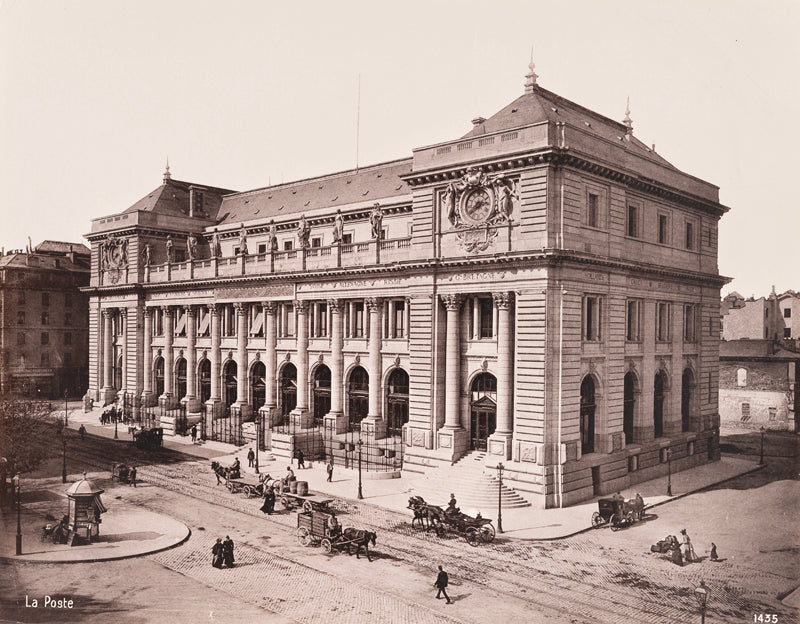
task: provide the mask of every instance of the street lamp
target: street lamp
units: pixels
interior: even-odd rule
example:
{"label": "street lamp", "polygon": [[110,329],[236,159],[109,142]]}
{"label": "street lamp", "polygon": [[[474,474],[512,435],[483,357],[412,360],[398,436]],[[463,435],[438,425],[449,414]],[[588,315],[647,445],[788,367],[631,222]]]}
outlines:
{"label": "street lamp", "polygon": [[115,428],[114,435],[114,439],[117,440],[118,438],[118,421],[119,415],[115,406],[112,410],[112,414],[113,413]]}
{"label": "street lamp", "polygon": [[12,481],[13,484],[16,489],[17,521],[16,548],[16,555],[22,555],[22,544],[21,521],[21,489],[19,472],[16,474]]}
{"label": "street lamp", "polygon": [[64,393],[65,405],[65,411],[64,426],[67,427],[68,425],[68,390],[65,389]]}
{"label": "street lamp", "polygon": [[498,463],[496,468],[498,472],[498,530],[500,533],[504,533],[502,526],[502,511],[501,507],[502,499],[502,478],[504,467],[502,463]]}
{"label": "street lamp", "polygon": [[766,431],[763,425],[760,429],[761,435],[760,452],[760,456],[759,465],[764,465],[764,445],[765,433]]}
{"label": "street lamp", "polygon": [[668,474],[667,495],[672,497],[671,476],[671,464],[672,450],[669,448],[666,449],[666,454],[668,466]]}
{"label": "street lamp", "polygon": [[701,580],[699,587],[695,588],[694,593],[696,599],[700,608],[701,616],[701,624],[704,624],[705,620],[705,616],[707,604],[708,594],[708,589],[703,580]]}
{"label": "street lamp", "polygon": [[357,443],[358,451],[358,493],[357,497],[359,500],[363,499],[362,486],[362,449],[363,443],[360,437]]}
{"label": "street lamp", "polygon": [[259,450],[261,438],[261,428],[260,430],[261,416],[260,411],[257,411],[255,420],[256,428],[256,441],[255,464],[255,473],[259,475]]}
{"label": "street lamp", "polygon": [[63,463],[62,464],[62,483],[67,483],[66,458],[66,452],[67,442],[66,435],[62,433],[62,445],[63,449],[62,456]]}

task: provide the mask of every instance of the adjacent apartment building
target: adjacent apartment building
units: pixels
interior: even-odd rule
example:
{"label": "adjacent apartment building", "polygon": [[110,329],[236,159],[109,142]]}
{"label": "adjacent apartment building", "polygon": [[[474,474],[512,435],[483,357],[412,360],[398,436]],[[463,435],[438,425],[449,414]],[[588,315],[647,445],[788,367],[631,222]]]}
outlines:
{"label": "adjacent apartment building", "polygon": [[477,117],[463,137],[414,149],[400,160],[242,192],[175,180],[167,169],[161,185],[130,207],[93,220],[88,238],[91,244],[89,395],[106,402],[122,394],[141,405],[184,406],[209,435],[259,418],[259,447],[276,449],[277,428],[290,422],[292,435],[318,435],[331,441],[354,430],[369,444],[399,437],[404,449],[403,470],[432,471],[472,453],[489,467],[505,463],[505,481],[539,507],[565,506],[666,473],[670,456],[673,471],[718,459],[719,300],[724,279],[717,269],[718,222],[727,209],[719,203],[718,187],[681,172],[635,136],[630,116],[618,123],[540,87],[532,64],[521,96],[489,118]]}
{"label": "adjacent apartment building", "polygon": [[91,251],[84,244],[53,241],[44,241],[33,249],[11,251],[0,256],[0,397],[19,396],[43,399],[64,398],[65,391],[70,398],[84,395],[88,386],[88,296],[79,289],[89,285]]}

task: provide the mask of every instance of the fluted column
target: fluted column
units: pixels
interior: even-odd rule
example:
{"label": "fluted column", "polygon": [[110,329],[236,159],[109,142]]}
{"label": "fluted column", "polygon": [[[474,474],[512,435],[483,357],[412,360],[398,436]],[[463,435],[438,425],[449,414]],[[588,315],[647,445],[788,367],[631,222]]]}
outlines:
{"label": "fluted column", "polygon": [[369,327],[368,344],[369,362],[368,366],[369,378],[369,398],[367,419],[376,420],[381,419],[382,410],[380,405],[382,373],[381,358],[382,326],[381,319],[382,301],[377,298],[367,298],[365,303],[369,311]]}
{"label": "fluted column", "polygon": [[128,361],[127,354],[127,333],[128,331],[127,308],[124,307],[119,309],[121,328],[121,358],[122,362],[121,371],[121,382],[120,393],[124,396],[127,392]]}
{"label": "fluted column", "polygon": [[313,418],[308,411],[308,346],[309,342],[308,329],[308,302],[298,300],[294,302],[297,319],[297,337],[296,341],[297,357],[297,404],[291,415],[294,424],[302,428],[309,428],[313,423]]}
{"label": "fluted column", "polygon": [[272,302],[262,302],[265,328],[265,348],[266,352],[265,363],[266,377],[265,406],[272,408],[276,407],[276,381],[277,359],[276,347],[277,341],[276,305]]}
{"label": "fluted column", "polygon": [[181,400],[186,406],[187,413],[193,413],[198,411],[199,407],[199,402],[197,392],[197,354],[196,349],[197,327],[197,310],[194,306],[188,305],[183,307],[187,316],[186,326],[187,338],[187,391],[185,397]]}
{"label": "fluted column", "polygon": [[104,404],[114,400],[116,393],[113,383],[113,337],[112,333],[113,309],[105,309],[102,311],[103,333],[103,343],[102,347],[103,361],[103,387],[101,393]]}
{"label": "fluted column", "polygon": [[164,323],[164,391],[161,397],[159,397],[159,403],[168,408],[173,406],[174,392],[174,311],[171,306],[163,306],[162,308]]}
{"label": "fluted column", "polygon": [[344,331],[344,303],[336,299],[331,299],[327,302],[330,313],[331,349],[331,408],[329,412],[324,418],[325,429],[337,434],[345,432],[347,428],[347,420],[344,414],[343,405],[343,366],[344,362],[343,353]]}
{"label": "fluted column", "polygon": [[445,359],[446,379],[445,402],[445,429],[458,429],[462,428],[460,420],[460,384],[461,380],[460,363],[460,346],[459,315],[462,302],[462,295],[455,294],[441,295],[446,308],[446,355]]}
{"label": "fluted column", "polygon": [[496,321],[497,325],[497,381],[496,428],[495,432],[489,436],[488,443],[487,465],[493,465],[499,459],[507,460],[511,458],[513,431],[513,363],[514,359],[513,340],[513,324],[512,315],[513,293],[493,293],[494,302],[497,309]]}
{"label": "fluted column", "polygon": [[153,375],[152,364],[152,308],[145,307],[143,313],[144,318],[143,323],[142,357],[143,379],[142,406],[151,406],[153,401],[152,382]]}

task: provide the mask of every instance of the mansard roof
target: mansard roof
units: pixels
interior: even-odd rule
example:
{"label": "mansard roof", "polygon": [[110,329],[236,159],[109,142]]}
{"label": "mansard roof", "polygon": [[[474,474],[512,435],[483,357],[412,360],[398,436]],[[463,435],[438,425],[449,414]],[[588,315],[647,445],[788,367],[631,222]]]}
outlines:
{"label": "mansard roof", "polygon": [[82,243],[74,243],[59,241],[46,240],[36,246],[34,250],[38,253],[55,254],[61,254],[74,253],[89,256],[91,255],[91,250]]}
{"label": "mansard roof", "polygon": [[123,212],[130,213],[139,211],[154,212],[165,215],[186,216],[189,212],[189,196],[190,186],[204,194],[204,209],[210,219],[216,218],[222,196],[236,192],[231,190],[218,188],[166,178],[162,184]]}
{"label": "mansard roof", "polygon": [[399,176],[411,172],[412,158],[407,158],[370,166],[229,195],[224,198],[219,213],[219,224],[224,225],[258,219],[279,217],[288,214],[296,214],[360,203],[371,205],[376,202],[392,202],[410,194],[410,188]]}
{"label": "mansard roof", "polygon": [[531,85],[527,92],[487,119],[478,124],[476,119],[473,129],[461,139],[475,138],[485,134],[495,133],[545,122],[562,122],[596,135],[609,141],[624,145],[628,149],[672,169],[676,168],[633,135],[625,124],[612,120],[545,89],[538,85]]}

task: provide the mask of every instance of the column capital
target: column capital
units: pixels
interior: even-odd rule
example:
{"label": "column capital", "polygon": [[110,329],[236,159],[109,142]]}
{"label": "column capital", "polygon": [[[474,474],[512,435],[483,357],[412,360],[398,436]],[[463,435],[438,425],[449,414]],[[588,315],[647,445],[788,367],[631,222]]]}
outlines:
{"label": "column capital", "polygon": [[143,314],[145,318],[150,319],[152,319],[153,312],[153,308],[145,306],[143,310]]}
{"label": "column capital", "polygon": [[174,312],[172,306],[164,305],[166,306],[161,306],[161,309],[165,317],[169,316],[173,316]]}
{"label": "column capital", "polygon": [[117,308],[117,310],[120,316],[124,318],[128,315],[127,314],[128,308],[126,307],[119,307],[121,308]]}
{"label": "column capital", "polygon": [[514,300],[514,292],[499,292],[497,293],[491,293],[495,304],[499,309],[509,309]]}
{"label": "column capital", "polygon": [[365,298],[365,303],[369,310],[371,312],[379,310],[382,305],[383,299],[376,297]]}
{"label": "column capital", "polygon": [[308,308],[308,301],[295,300],[294,305],[295,311],[299,314],[305,314]]}
{"label": "column capital", "polygon": [[192,315],[196,313],[197,309],[195,305],[187,304],[188,305],[183,305],[182,307],[185,313],[188,314]]}
{"label": "column capital", "polygon": [[233,306],[237,315],[244,315],[246,311],[248,304],[247,304],[243,302],[235,302],[234,301]]}
{"label": "column capital", "polygon": [[442,294],[440,296],[445,306],[448,311],[459,311],[463,301],[463,296],[460,294]]}
{"label": "column capital", "polygon": [[277,310],[277,305],[272,301],[262,301],[261,304],[263,308],[264,313],[271,315],[275,314]]}
{"label": "column capital", "polygon": [[112,317],[116,311],[116,308],[104,308],[103,307],[102,312],[103,317],[107,319]]}
{"label": "column capital", "polygon": [[222,304],[214,303],[209,303],[208,306],[209,312],[213,315],[219,315],[222,309]]}
{"label": "column capital", "polygon": [[333,313],[339,313],[342,311],[344,304],[340,299],[327,299],[327,303],[329,310]]}

